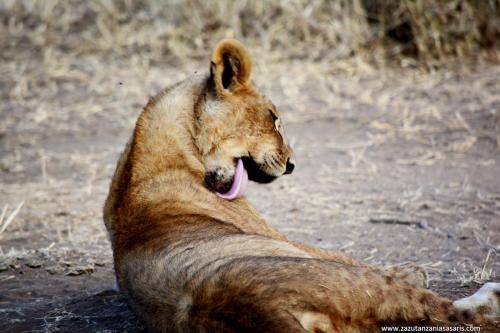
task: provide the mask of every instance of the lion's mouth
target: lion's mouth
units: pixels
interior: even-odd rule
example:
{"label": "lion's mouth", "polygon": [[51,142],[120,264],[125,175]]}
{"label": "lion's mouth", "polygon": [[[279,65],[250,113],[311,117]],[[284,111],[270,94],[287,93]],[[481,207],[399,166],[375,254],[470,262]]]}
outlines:
{"label": "lion's mouth", "polygon": [[247,171],[241,159],[237,159],[235,171],[229,191],[224,193],[216,192],[218,196],[228,200],[232,200],[242,196],[245,194],[249,178]]}
{"label": "lion's mouth", "polygon": [[275,180],[277,177],[269,174],[263,170],[262,166],[258,163],[251,157],[242,157],[243,164],[248,173],[248,179],[260,183],[269,183]]}
{"label": "lion's mouth", "polygon": [[234,175],[230,184],[223,187],[228,190],[224,192],[220,191],[216,191],[217,195],[228,200],[232,200],[244,195],[248,184],[248,179],[260,183],[270,183],[278,177],[266,173],[258,163],[251,157],[236,158],[236,166]]}

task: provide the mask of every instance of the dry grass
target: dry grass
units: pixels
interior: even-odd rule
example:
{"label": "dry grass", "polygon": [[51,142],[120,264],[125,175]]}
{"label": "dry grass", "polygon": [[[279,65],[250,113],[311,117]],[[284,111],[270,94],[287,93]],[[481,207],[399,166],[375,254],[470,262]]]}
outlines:
{"label": "dry grass", "polygon": [[244,40],[255,50],[259,50],[277,60],[299,58],[332,62],[360,58],[352,64],[367,62],[373,65],[395,64],[406,65],[421,65],[427,68],[444,65],[454,60],[469,61],[487,60],[498,62],[498,40],[500,36],[500,1],[450,0],[446,1],[364,0],[313,1],[309,0],[285,1],[221,1],[205,1],[199,0],[162,2],[157,0],[143,1],[118,0],[113,1],[5,0],[0,5],[0,20],[3,27],[0,37],[0,44],[7,57],[14,56],[10,51],[24,48],[43,57],[58,56],[58,53],[69,53],[76,57],[99,53],[115,58],[120,57],[138,56],[142,62],[155,63],[175,60],[181,62],[204,55],[222,37],[236,37]]}
{"label": "dry grass", "polygon": [[22,201],[6,218],[6,213],[9,205],[5,205],[0,215],[0,235],[3,233],[12,222],[16,216],[19,212],[24,203],[24,201]]}

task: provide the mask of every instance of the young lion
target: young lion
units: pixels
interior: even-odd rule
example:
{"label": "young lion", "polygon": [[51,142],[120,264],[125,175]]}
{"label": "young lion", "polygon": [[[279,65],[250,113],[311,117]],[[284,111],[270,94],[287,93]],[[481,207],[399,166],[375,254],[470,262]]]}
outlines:
{"label": "young lion", "polygon": [[292,149],[286,144],[276,107],[257,90],[250,81],[251,62],[247,49],[237,40],[223,40],[213,51],[209,75],[196,75],[171,87],[150,100],[139,117],[133,135],[119,161],[104,209],[104,220],[112,242],[116,274],[120,289],[128,294],[133,308],[151,332],[376,332],[381,325],[447,325],[457,323],[481,323],[487,319],[474,311],[477,307],[488,313],[498,312],[499,284],[488,284],[475,298],[462,300],[455,303],[425,289],[426,276],[424,271],[414,266],[386,269],[367,266],[339,253],[331,253],[287,240],[285,236],[268,226],[242,195],[248,179],[264,184],[293,171],[294,161]]}

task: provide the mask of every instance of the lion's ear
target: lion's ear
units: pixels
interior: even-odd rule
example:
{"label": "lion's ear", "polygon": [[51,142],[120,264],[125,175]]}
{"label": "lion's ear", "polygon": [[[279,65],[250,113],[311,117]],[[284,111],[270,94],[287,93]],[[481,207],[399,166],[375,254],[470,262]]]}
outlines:
{"label": "lion's ear", "polygon": [[234,39],[225,39],[218,43],[214,50],[211,60],[211,67],[210,72],[216,88],[219,93],[229,90],[229,91],[233,91],[239,86],[245,85],[250,81],[251,69],[252,65],[250,56],[248,51],[242,43]]}

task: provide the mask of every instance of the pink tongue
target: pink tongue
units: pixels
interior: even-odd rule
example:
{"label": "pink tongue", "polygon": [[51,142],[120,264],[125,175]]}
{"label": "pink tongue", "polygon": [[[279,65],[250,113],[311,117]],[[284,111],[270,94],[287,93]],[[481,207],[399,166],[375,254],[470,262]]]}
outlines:
{"label": "pink tongue", "polygon": [[242,160],[238,159],[235,172],[230,190],[226,193],[222,194],[217,192],[216,194],[221,197],[228,200],[232,200],[239,197],[243,196],[246,190],[248,182],[248,174],[245,168],[244,168]]}

